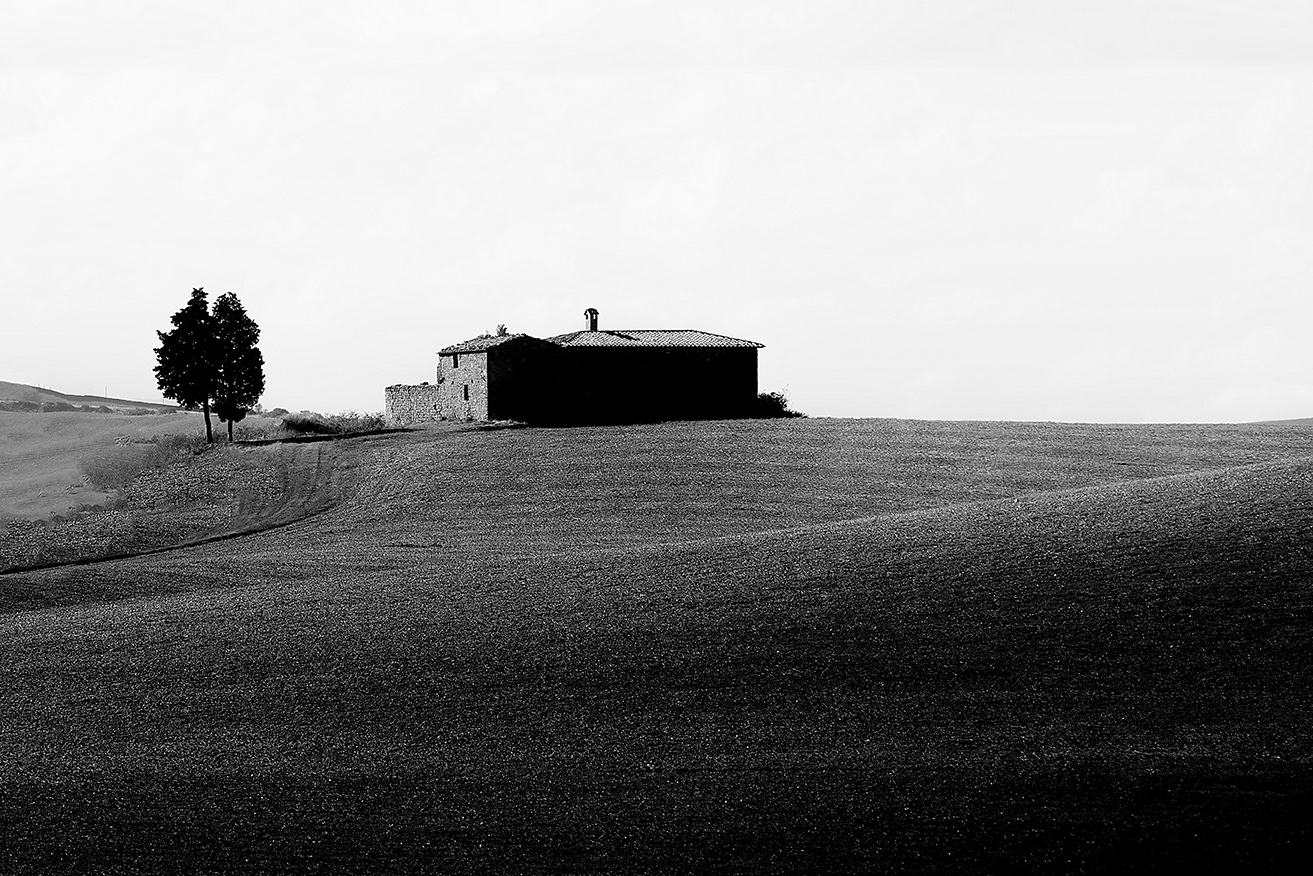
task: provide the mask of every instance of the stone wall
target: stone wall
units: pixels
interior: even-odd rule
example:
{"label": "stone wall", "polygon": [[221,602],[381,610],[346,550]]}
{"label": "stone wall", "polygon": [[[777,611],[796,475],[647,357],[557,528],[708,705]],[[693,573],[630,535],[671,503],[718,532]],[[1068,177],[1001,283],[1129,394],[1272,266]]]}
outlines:
{"label": "stone wall", "polygon": [[423,385],[395,385],[385,388],[385,418],[390,425],[405,426],[445,419],[441,385],[421,384]]}
{"label": "stone wall", "polygon": [[483,352],[459,353],[456,358],[449,354],[439,357],[438,380],[442,390],[441,410],[447,419],[462,420],[489,420],[488,400],[488,352]]}

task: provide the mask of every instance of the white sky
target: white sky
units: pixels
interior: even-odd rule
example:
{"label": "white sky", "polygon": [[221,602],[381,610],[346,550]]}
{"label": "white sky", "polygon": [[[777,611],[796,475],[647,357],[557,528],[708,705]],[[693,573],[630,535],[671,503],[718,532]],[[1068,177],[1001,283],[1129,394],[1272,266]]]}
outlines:
{"label": "white sky", "polygon": [[498,325],[543,336],[582,328],[584,307],[598,307],[603,328],[695,328],[761,341],[760,389],[786,389],[794,406],[813,415],[1105,421],[1233,421],[1313,415],[1313,2],[1191,0],[803,2],[279,3],[77,2],[0,3],[0,378],[77,392],[156,400],[152,347],[193,286],[237,294],[263,331],[269,407],[381,410],[384,385],[432,380],[436,349]]}

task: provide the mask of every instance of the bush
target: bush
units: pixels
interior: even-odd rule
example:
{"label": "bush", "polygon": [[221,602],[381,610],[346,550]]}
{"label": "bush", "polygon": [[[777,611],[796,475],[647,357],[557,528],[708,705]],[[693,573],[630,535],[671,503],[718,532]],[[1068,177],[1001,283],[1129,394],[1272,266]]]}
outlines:
{"label": "bush", "polygon": [[158,457],[165,463],[175,458],[196,455],[203,452],[210,446],[202,434],[167,434],[154,437],[150,442],[158,448]]}
{"label": "bush", "polygon": [[328,421],[337,426],[342,433],[353,433],[375,431],[384,428],[386,424],[382,413],[360,413],[353,411],[347,411],[330,417]]}
{"label": "bush", "polygon": [[297,434],[316,434],[325,435],[338,434],[341,429],[318,414],[306,411],[295,413],[290,413],[284,416],[281,421],[282,428],[289,432]]}
{"label": "bush", "polygon": [[234,440],[239,442],[246,441],[259,441],[275,439],[280,431],[280,424],[274,423],[264,420],[257,422],[246,420],[235,425],[234,432]]}
{"label": "bush", "polygon": [[756,418],[788,418],[805,417],[803,413],[791,410],[788,406],[788,401],[784,392],[758,393],[751,417]]}
{"label": "bush", "polygon": [[334,435],[353,434],[376,431],[382,429],[387,425],[382,413],[360,413],[352,411],[326,416],[307,411],[297,413],[287,414],[282,418],[281,425],[288,432],[305,435]]}

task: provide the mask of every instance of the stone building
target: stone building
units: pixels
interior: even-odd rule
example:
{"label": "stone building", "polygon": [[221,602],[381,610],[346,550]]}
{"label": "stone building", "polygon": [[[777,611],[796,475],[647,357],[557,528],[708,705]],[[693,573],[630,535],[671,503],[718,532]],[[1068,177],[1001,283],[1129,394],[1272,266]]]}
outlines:
{"label": "stone building", "polygon": [[599,330],[597,310],[586,310],[586,329],[543,339],[521,334],[477,338],[440,349],[435,384],[390,386],[384,395],[387,420],[399,425],[438,420],[507,420],[551,424],[640,422],[679,419],[731,418],[747,414],[757,395],[757,343],[695,330]]}

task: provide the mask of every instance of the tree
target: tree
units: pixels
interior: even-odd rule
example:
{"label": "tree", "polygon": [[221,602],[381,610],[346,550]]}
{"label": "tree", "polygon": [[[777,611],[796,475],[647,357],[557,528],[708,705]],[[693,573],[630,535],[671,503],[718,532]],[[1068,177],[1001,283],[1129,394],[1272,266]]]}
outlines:
{"label": "tree", "polygon": [[213,442],[210,414],[210,401],[213,389],[213,335],[206,294],[202,288],[195,288],[187,305],[170,317],[174,328],[168,332],[157,332],[161,346],[155,349],[158,363],[154,369],[158,386],[165,398],[173,399],[184,407],[193,408],[200,407],[204,413],[207,442]]}
{"label": "tree", "polygon": [[215,300],[211,313],[214,379],[212,392],[215,410],[221,421],[227,423],[229,442],[233,442],[233,425],[245,418],[249,410],[256,406],[264,389],[263,356],[257,346],[260,330],[234,294],[226,293]]}

